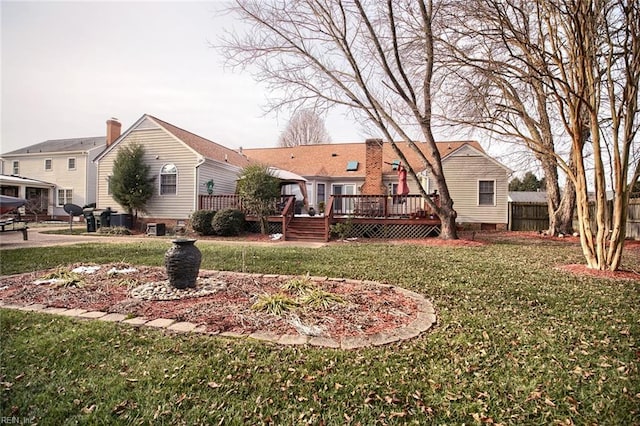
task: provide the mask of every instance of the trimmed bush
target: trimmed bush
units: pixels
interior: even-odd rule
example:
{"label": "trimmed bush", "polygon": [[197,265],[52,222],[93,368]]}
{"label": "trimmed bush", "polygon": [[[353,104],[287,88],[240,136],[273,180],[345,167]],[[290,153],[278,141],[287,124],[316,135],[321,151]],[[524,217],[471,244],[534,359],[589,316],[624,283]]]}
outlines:
{"label": "trimmed bush", "polygon": [[212,227],[212,221],[217,212],[210,210],[198,210],[193,212],[190,219],[190,223],[193,230],[199,234],[204,236],[209,235],[214,235],[215,233]]}
{"label": "trimmed bush", "polygon": [[225,209],[216,213],[211,223],[212,228],[216,235],[225,236],[236,236],[241,234],[245,229],[246,225],[244,212],[234,209]]}

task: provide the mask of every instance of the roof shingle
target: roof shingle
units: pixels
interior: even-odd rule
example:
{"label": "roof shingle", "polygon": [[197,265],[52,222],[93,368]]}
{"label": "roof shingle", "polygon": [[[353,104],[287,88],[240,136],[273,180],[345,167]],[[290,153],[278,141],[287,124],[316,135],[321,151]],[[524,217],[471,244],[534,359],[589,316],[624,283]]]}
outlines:
{"label": "roof shingle", "polygon": [[63,139],[49,140],[3,154],[4,156],[15,155],[37,154],[44,153],[73,152],[85,152],[98,147],[102,147],[106,146],[106,136],[100,136],[98,137],[90,137]]}
{"label": "roof shingle", "polygon": [[249,164],[249,160],[243,155],[236,151],[204,138],[185,130],[164,121],[152,116],[149,116],[166,130],[180,140],[204,157],[222,162],[227,162],[235,166],[243,168]]}
{"label": "roof shingle", "polygon": [[[303,176],[315,176],[363,178],[365,174],[366,155],[365,142],[355,143],[319,144],[290,147],[266,148],[257,148],[245,149],[244,152],[250,160],[293,172]],[[465,145],[470,145],[481,152],[485,152],[477,141],[458,141],[456,142],[438,142],[437,147],[443,159]],[[411,167],[417,172],[422,171],[424,168],[418,154],[411,149],[406,142],[397,142],[396,144],[407,159]],[[391,163],[398,158],[390,143],[383,143],[383,162]],[[360,165],[355,171],[347,171],[347,164],[352,161],[358,161]],[[396,174],[391,165],[383,164],[383,174]],[[428,158],[428,145],[424,143],[416,144]]]}

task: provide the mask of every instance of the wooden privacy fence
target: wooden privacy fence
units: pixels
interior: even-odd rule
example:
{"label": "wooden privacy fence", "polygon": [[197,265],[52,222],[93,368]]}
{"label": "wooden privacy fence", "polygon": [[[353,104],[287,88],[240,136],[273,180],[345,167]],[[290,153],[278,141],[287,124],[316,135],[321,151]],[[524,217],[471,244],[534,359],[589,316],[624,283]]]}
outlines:
{"label": "wooden privacy fence", "polygon": [[[542,231],[548,229],[549,223],[548,209],[546,203],[535,203],[511,202],[509,205],[509,230],[518,231]],[[629,203],[627,213],[627,222],[626,237],[633,239],[640,239],[640,198],[632,198]],[[593,222],[592,226],[595,228],[595,204],[591,203],[590,211]],[[610,220],[612,209],[612,202],[609,200],[608,205],[609,211],[606,220]],[[577,218],[574,218],[574,229],[577,229]]]}
{"label": "wooden privacy fence", "polygon": [[515,231],[538,231],[548,229],[549,225],[549,220],[547,204],[543,203],[511,202],[509,205],[509,229]]}
{"label": "wooden privacy fence", "polygon": [[640,240],[640,198],[635,198],[630,200],[628,208],[627,219],[627,224],[626,237],[638,240]]}

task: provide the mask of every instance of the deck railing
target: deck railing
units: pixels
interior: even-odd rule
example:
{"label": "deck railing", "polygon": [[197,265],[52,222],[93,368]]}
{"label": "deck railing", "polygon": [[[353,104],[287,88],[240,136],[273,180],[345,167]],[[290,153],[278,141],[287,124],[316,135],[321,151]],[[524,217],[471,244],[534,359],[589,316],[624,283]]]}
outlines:
{"label": "deck railing", "polygon": [[[333,195],[329,197],[324,214],[325,218],[330,220],[334,217],[346,216],[370,218],[430,218],[434,213],[422,196],[417,194],[412,194],[404,196],[365,195]],[[242,198],[237,195],[199,195],[199,209],[218,211],[229,208],[245,211]],[[278,198],[274,198],[272,205],[272,215],[283,215],[289,222],[294,215],[295,197],[291,195],[284,195]],[[436,193],[429,196],[439,206],[439,197]]]}
{"label": "deck railing", "polygon": [[[428,218],[435,213],[420,194],[402,196],[396,195],[392,196],[378,195],[332,195],[331,213],[334,217],[339,216],[346,216],[376,218]],[[439,196],[431,193],[430,197],[436,205],[439,205]]]}
{"label": "deck railing", "polygon": [[218,211],[231,208],[243,211],[242,198],[238,195],[231,194],[229,195],[199,195],[199,199],[198,208],[203,210],[207,210]]}
{"label": "deck railing", "polygon": [[283,239],[286,240],[287,238],[287,232],[288,226],[294,216],[295,212],[295,196],[286,196],[286,200],[281,210],[282,220],[282,227]]}
{"label": "deck railing", "polygon": [[[199,200],[198,209],[218,211],[225,209],[236,209],[247,213],[244,207],[242,198],[238,195],[199,195]],[[292,206],[291,211],[293,211],[293,207],[295,203],[295,196],[291,195],[284,195],[273,199],[271,205],[272,215],[279,215],[283,214],[283,209],[290,203]]]}

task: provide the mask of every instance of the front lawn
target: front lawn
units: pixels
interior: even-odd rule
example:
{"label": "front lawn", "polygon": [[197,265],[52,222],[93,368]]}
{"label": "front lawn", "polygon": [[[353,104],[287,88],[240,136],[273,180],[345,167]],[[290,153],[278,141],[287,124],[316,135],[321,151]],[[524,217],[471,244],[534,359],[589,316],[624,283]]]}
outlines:
{"label": "front lawn", "polygon": [[[318,249],[286,247],[229,246],[213,243],[197,243],[203,254],[202,268],[284,274],[305,274],[375,280],[398,285],[422,293],[434,302],[439,324],[423,336],[400,344],[350,351],[301,347],[286,347],[247,340],[195,335],[168,335],[152,330],[6,310],[0,311],[0,348],[1,416],[25,419],[42,424],[150,424],[463,424],[640,424],[640,302],[640,280],[618,281],[573,275],[553,269],[557,265],[583,262],[576,244],[507,239],[482,247],[440,247],[376,244],[337,244]],[[136,244],[99,244],[1,251],[2,275],[42,269],[78,262],[125,262],[133,264],[162,265],[167,241]],[[638,249],[625,253],[625,267],[640,271]]]}

